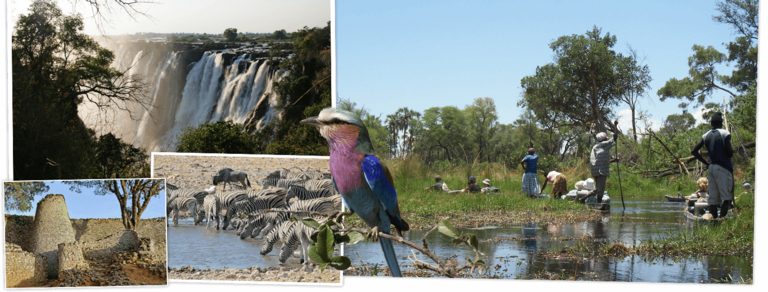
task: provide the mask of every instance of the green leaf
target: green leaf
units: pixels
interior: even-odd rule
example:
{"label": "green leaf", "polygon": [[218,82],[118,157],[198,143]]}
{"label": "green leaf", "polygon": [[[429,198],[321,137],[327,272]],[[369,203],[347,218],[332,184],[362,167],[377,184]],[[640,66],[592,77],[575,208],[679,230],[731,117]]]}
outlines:
{"label": "green leaf", "polygon": [[329,229],[331,228],[324,228],[324,231],[319,232],[321,233],[325,233],[326,242],[325,243],[327,252],[327,256],[329,259],[332,255],[334,251],[334,233]]}
{"label": "green leaf", "polygon": [[474,263],[475,265],[479,265],[484,267],[486,266],[485,262],[482,260],[483,259],[478,257]]}
{"label": "green leaf", "polygon": [[331,261],[330,265],[336,269],[339,270],[345,270],[349,268],[351,264],[351,262],[348,257],[340,256],[334,256],[331,260]]}
{"label": "green leaf", "polygon": [[308,250],[308,254],[310,259],[318,263],[323,263],[328,262],[322,258],[318,252],[317,246],[310,246]]}
{"label": "green leaf", "polygon": [[472,248],[476,250],[478,249],[479,245],[479,243],[476,235],[472,234],[470,234],[469,237],[469,243]]}
{"label": "green leaf", "polygon": [[[318,222],[311,218],[299,218],[303,224],[307,226],[316,230],[318,230],[320,229],[320,225]],[[291,217],[292,220],[298,217]]]}
{"label": "green leaf", "polygon": [[322,273],[325,270],[330,263],[324,263],[319,266],[319,267]]}
{"label": "green leaf", "polygon": [[452,240],[452,242],[454,246],[454,247],[458,245],[467,242],[463,239],[461,238],[456,238]]}
{"label": "green leaf", "polygon": [[328,235],[329,230],[326,228],[321,228],[317,236],[317,241],[315,246],[317,250],[318,255],[322,258],[322,263],[330,262],[327,250],[328,250],[328,245],[330,245],[332,250],[333,240],[333,235]]}
{"label": "green leaf", "polygon": [[365,236],[362,234],[358,232],[351,232],[346,235],[348,235],[350,239],[348,243],[350,245],[352,245],[365,240]]}
{"label": "green leaf", "polygon": [[452,225],[448,220],[441,220],[438,224],[438,230],[439,232],[444,234],[455,239],[459,237],[459,233]]}
{"label": "green leaf", "polygon": [[346,235],[334,234],[335,242],[337,244],[347,243],[351,240],[350,239],[349,235]]}

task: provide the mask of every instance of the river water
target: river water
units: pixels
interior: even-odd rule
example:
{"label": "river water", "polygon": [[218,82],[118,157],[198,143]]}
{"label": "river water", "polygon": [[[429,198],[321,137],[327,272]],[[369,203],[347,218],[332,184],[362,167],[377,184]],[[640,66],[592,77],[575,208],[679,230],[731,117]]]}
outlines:
{"label": "river water", "polygon": [[206,229],[204,223],[196,226],[192,224],[192,219],[179,220],[179,225],[170,224],[167,230],[168,248],[168,266],[172,268],[179,268],[183,266],[190,266],[202,269],[208,268],[219,269],[227,267],[240,269],[255,266],[264,267],[300,267],[299,258],[295,256],[290,258],[282,265],[278,259],[282,244],[278,241],[271,252],[263,257],[259,252],[265,242],[263,238],[249,238],[241,240],[236,234],[236,230],[217,230],[211,227]]}
{"label": "river water", "polygon": [[[620,200],[612,202],[612,213],[605,213],[601,220],[568,224],[525,223],[470,229],[459,229],[460,232],[475,233],[481,242],[480,249],[486,256],[487,267],[491,267],[490,274],[501,278],[570,278],[575,275],[580,279],[607,281],[645,282],[710,283],[731,276],[734,283],[752,278],[753,269],[750,258],[729,256],[707,256],[671,259],[647,259],[637,256],[618,258],[611,257],[581,258],[543,256],[535,251],[555,251],[578,244],[577,240],[559,240],[565,238],[593,237],[595,241],[587,243],[597,247],[619,241],[628,247],[652,238],[662,238],[682,230],[690,230],[692,223],[686,223],[681,213],[682,203],[639,201],[626,201],[626,211],[622,212]],[[465,258],[474,258],[474,253],[466,246],[453,247],[450,238],[435,231],[427,237],[427,242],[434,253],[443,258],[453,257],[460,263],[465,263]],[[361,264],[360,257],[366,265],[386,266],[379,243],[359,243],[345,247],[345,253],[352,261],[353,265]],[[411,249],[403,245],[394,244],[402,270],[413,269],[405,256],[412,254]],[[405,232],[405,238],[413,242],[420,242],[427,230]],[[419,259],[432,264],[430,259],[420,255]]]}

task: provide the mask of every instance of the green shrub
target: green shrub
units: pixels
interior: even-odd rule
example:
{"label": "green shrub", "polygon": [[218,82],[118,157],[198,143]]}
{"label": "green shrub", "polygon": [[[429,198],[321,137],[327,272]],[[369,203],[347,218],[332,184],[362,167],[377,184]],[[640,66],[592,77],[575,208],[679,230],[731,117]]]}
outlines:
{"label": "green shrub", "polygon": [[259,153],[258,144],[255,138],[243,131],[242,125],[236,124],[230,121],[218,121],[214,123],[207,122],[196,127],[188,127],[183,130],[183,133],[178,136],[179,143],[176,152],[218,153],[237,153],[246,154]]}

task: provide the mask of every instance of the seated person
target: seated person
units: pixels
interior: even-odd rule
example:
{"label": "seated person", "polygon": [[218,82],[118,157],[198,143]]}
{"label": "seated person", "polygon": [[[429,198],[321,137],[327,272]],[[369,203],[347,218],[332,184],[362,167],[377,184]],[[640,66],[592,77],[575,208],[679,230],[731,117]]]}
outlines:
{"label": "seated person", "polygon": [[438,191],[449,192],[450,190],[447,186],[447,184],[442,180],[441,176],[437,175],[435,177],[435,181],[436,183],[424,189],[426,191],[430,190],[434,191]]}
{"label": "seated person", "polygon": [[702,177],[697,180],[697,184],[698,190],[693,194],[687,197],[688,200],[687,203],[688,206],[693,206],[697,202],[708,202],[708,178]]}
{"label": "seated person", "polygon": [[743,185],[743,193],[741,194],[748,193],[752,193],[754,192],[751,187],[750,183],[746,182]]}
{"label": "seated person", "polygon": [[488,194],[496,194],[500,192],[500,191],[498,188],[491,186],[490,181],[489,179],[486,179],[482,182],[484,187],[481,189],[481,193]]}
{"label": "seated person", "polygon": [[476,193],[481,192],[481,188],[476,182],[476,180],[474,176],[470,176],[468,180],[468,186],[461,191],[461,193]]}

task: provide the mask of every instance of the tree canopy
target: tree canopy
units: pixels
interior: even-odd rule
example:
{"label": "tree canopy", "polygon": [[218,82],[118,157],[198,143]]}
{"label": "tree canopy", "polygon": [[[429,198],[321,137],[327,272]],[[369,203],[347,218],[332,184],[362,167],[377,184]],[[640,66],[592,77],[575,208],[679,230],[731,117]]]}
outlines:
{"label": "tree canopy", "polygon": [[[517,104],[532,110],[535,115],[552,120],[562,125],[586,127],[594,123],[600,132],[609,129],[616,131],[610,121],[614,116],[611,109],[617,105],[624,89],[620,86],[618,81],[622,77],[618,72],[622,61],[626,59],[611,49],[616,44],[616,37],[608,33],[602,35],[601,29],[596,27],[582,35],[562,36],[549,44],[554,53],[554,62],[536,68],[536,73],[532,76],[527,76],[522,79],[523,97]],[[562,115],[555,118],[553,114]]]}
{"label": "tree canopy", "polygon": [[110,65],[114,59],[114,54],[83,33],[83,18],[79,15],[64,15],[54,1],[38,0],[32,3],[28,14],[20,14],[12,35],[12,99],[14,179],[44,179],[89,178],[93,171],[97,137],[94,131],[86,127],[78,115],[78,106],[85,102],[91,103],[101,110],[112,109],[129,111],[127,105],[131,103],[147,108],[145,85],[141,79],[113,69]]}
{"label": "tree canopy", "polygon": [[32,204],[35,196],[41,195],[48,191],[49,187],[43,182],[5,182],[4,187],[5,197],[5,210],[8,211],[14,210],[25,211],[31,210]]}
{"label": "tree canopy", "polygon": [[228,28],[224,30],[223,34],[227,41],[231,42],[236,40],[237,36],[238,36],[237,29],[235,28]]}
{"label": "tree canopy", "polygon": [[133,180],[99,180],[63,181],[64,184],[70,185],[70,190],[81,193],[81,188],[91,188],[95,189],[94,194],[101,196],[112,194],[116,197],[119,203],[121,212],[121,217],[125,228],[131,230],[136,230],[139,225],[141,216],[148,205],[151,199],[159,195],[161,191],[165,189],[164,179],[135,179]]}

